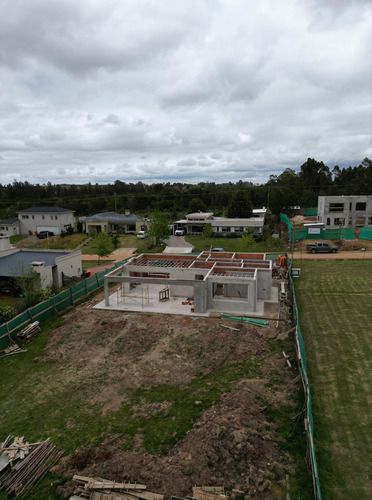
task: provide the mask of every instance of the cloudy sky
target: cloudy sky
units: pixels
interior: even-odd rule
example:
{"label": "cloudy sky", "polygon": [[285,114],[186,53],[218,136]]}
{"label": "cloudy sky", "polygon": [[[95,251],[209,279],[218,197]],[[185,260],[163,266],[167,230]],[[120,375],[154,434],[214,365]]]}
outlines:
{"label": "cloudy sky", "polygon": [[371,154],[371,0],[0,0],[0,184],[22,179],[34,183],[60,183],[111,182],[117,179],[127,182],[184,182],[246,180],[259,184],[288,167],[296,169],[310,156],[329,165],[355,165]]}

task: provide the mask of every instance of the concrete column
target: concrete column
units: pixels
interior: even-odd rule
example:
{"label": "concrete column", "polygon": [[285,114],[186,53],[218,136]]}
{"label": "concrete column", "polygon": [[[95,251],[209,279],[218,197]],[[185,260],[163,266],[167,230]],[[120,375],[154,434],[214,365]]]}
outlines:
{"label": "concrete column", "polygon": [[206,282],[202,281],[198,281],[200,282],[195,282],[194,287],[194,311],[198,313],[205,313],[207,310],[207,286]]}
{"label": "concrete column", "polygon": [[108,307],[109,307],[110,303],[109,305],[109,283],[108,278],[104,277],[104,288],[105,306]]}

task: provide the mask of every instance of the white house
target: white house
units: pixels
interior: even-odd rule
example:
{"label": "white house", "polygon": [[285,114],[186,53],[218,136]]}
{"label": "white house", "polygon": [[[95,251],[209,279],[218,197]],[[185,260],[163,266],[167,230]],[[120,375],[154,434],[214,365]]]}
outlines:
{"label": "white house", "polygon": [[124,233],[137,233],[141,230],[145,230],[145,218],[132,214],[127,209],[124,214],[113,212],[99,213],[79,220],[82,222],[84,228],[87,233],[109,231],[115,232],[120,231]]}
{"label": "white house", "polygon": [[75,220],[74,217],[74,211],[59,207],[32,207],[18,212],[18,216],[20,223],[20,234],[34,234],[43,231],[50,231],[57,235],[59,235],[70,227],[74,227]]}
{"label": "white house", "polygon": [[0,220],[0,235],[5,235],[9,236],[18,235],[20,234],[20,223],[18,218],[9,218],[11,219],[6,219]]}
{"label": "white house", "polygon": [[237,218],[215,217],[213,212],[202,212],[187,214],[185,219],[179,220],[174,223],[175,229],[179,228],[185,229],[187,235],[202,235],[204,224],[210,224],[214,233],[235,233],[239,235],[243,234],[246,229],[251,227],[254,228],[254,234],[258,235],[263,234],[263,229],[265,220],[266,208],[253,210],[252,217],[248,218]]}

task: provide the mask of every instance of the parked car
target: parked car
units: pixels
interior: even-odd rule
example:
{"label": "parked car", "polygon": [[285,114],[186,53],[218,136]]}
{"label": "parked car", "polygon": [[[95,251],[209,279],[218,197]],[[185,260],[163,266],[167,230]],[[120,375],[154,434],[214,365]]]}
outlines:
{"label": "parked car", "polygon": [[183,229],[176,229],[174,233],[175,236],[181,236],[185,235],[185,230]]}
{"label": "parked car", "polygon": [[316,244],[307,244],[306,247],[306,251],[314,254],[317,253],[335,253],[338,251],[338,247],[335,245],[329,245],[328,243],[324,242],[316,242]]}
{"label": "parked car", "polygon": [[45,239],[49,237],[54,236],[54,232],[50,231],[41,231],[37,234],[37,238],[40,239]]}
{"label": "parked car", "polygon": [[147,237],[147,232],[142,230],[138,232],[137,237],[138,238],[139,238],[143,239]]}
{"label": "parked car", "polygon": [[209,251],[212,252],[224,252],[224,249],[222,248],[213,248]]}

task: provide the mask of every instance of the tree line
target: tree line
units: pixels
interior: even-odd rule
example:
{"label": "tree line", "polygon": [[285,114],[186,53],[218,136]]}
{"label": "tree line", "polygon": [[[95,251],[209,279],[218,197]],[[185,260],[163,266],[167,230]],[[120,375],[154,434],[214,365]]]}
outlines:
{"label": "tree line", "polygon": [[287,167],[279,176],[271,175],[267,183],[258,185],[245,181],[223,183],[203,182],[192,184],[176,182],[146,184],[142,182],[128,183],[120,180],[104,185],[87,183],[82,185],[70,184],[32,184],[28,182],[16,181],[6,185],[0,185],[0,219],[15,217],[17,211],[33,206],[60,206],[74,210],[76,215],[87,215],[99,212],[112,211],[122,212],[126,209],[146,215],[154,210],[165,211],[173,218],[186,211],[192,211],[193,206],[208,209],[218,215],[229,215],[232,197],[239,197],[237,192],[245,191],[252,207],[267,206],[275,214],[294,206],[316,207],[318,195],[355,195],[372,194],[372,161],[366,157],[358,166],[341,167],[335,165],[332,170],[321,161],[309,158],[297,172]]}

